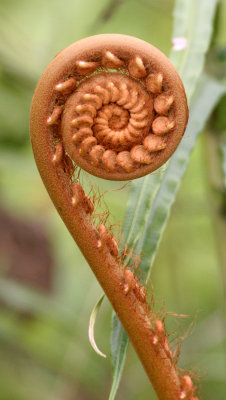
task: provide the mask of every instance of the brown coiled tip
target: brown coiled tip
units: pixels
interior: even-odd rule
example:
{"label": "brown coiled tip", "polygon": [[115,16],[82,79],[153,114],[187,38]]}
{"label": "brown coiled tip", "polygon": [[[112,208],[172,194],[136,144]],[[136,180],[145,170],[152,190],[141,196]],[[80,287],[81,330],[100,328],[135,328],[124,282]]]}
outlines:
{"label": "brown coiled tip", "polygon": [[115,171],[116,167],[116,159],[117,155],[115,151],[111,150],[106,150],[103,155],[102,160],[103,165],[110,171]]}
{"label": "brown coiled tip", "polygon": [[45,135],[52,148],[52,159],[61,157],[55,149],[56,142],[61,141],[63,148],[62,157],[69,156],[74,163],[92,174],[106,179],[119,180],[125,180],[137,178],[147,174],[159,168],[174,152],[184,133],[188,117],[188,112],[186,98],[182,82],[173,65],[160,51],[144,41],[129,36],[121,35],[107,34],[90,37],[77,42],[60,52],[49,65],[41,78],[34,95],[32,109],[31,121],[35,120],[35,128],[31,125],[31,129],[46,131]]}
{"label": "brown coiled tip", "polygon": [[96,138],[92,136],[88,136],[87,138],[83,139],[82,144],[81,142],[80,153],[83,157],[84,156],[88,153],[90,153],[92,149],[96,144],[97,146],[97,140]]}
{"label": "brown coiled tip", "polygon": [[129,62],[129,64],[128,68],[129,72],[133,77],[138,78],[142,78],[146,76],[146,69],[143,62],[142,58],[138,56],[137,56]]}
{"label": "brown coiled tip", "polygon": [[72,78],[71,78],[61,82],[60,82],[55,86],[55,90],[60,93],[64,95],[70,94],[76,87],[76,79]]}
{"label": "brown coiled tip", "polygon": [[144,147],[151,153],[152,152],[154,152],[162,150],[166,147],[166,143],[164,138],[159,136],[153,135],[155,134],[151,134],[147,136],[146,136],[143,142]]}
{"label": "brown coiled tip", "polygon": [[55,125],[59,123],[59,118],[61,114],[62,110],[62,107],[60,106],[56,106],[53,110],[53,111],[49,117],[48,117],[47,121],[47,125]]}
{"label": "brown coiled tip", "polygon": [[89,137],[93,135],[91,128],[85,126],[79,129],[73,134],[71,139],[73,144],[75,144],[75,145],[79,143],[79,144],[84,141],[87,137]]}
{"label": "brown coiled tip", "polygon": [[90,150],[90,155],[91,163],[95,166],[97,166],[101,161],[102,157],[104,153],[104,147],[100,145],[95,145],[94,147],[93,145],[91,152]]}
{"label": "brown coiled tip", "polygon": [[80,75],[85,75],[89,74],[95,71],[98,67],[98,63],[96,62],[92,62],[81,60],[79,60],[75,62],[76,68]]}
{"label": "brown coiled tip", "polygon": [[157,117],[154,121],[152,125],[152,130],[155,135],[164,135],[170,131],[175,127],[175,122],[172,120],[166,117]]}
{"label": "brown coiled tip", "polygon": [[170,108],[173,103],[174,99],[172,95],[164,95],[164,94],[156,97],[154,101],[154,108],[156,112],[157,113],[161,115],[162,114],[167,114]]}
{"label": "brown coiled tip", "polygon": [[115,68],[119,68],[123,66],[124,64],[123,60],[122,60],[116,56],[113,52],[109,51],[106,51],[102,59],[102,65],[106,68],[114,69]]}
{"label": "brown coiled tip", "polygon": [[162,89],[163,79],[163,74],[161,73],[150,73],[147,78],[146,81],[146,86],[149,91],[154,94],[158,94],[160,93]]}
{"label": "brown coiled tip", "polygon": [[122,151],[124,152],[120,152],[117,156],[117,162],[120,167],[127,172],[132,172],[134,169],[134,164],[132,159],[131,156],[130,152],[126,151]]}
{"label": "brown coiled tip", "polygon": [[145,164],[150,164],[152,161],[152,157],[148,150],[144,146],[140,145],[138,145],[133,147],[130,153],[131,155],[132,160],[138,163]]}

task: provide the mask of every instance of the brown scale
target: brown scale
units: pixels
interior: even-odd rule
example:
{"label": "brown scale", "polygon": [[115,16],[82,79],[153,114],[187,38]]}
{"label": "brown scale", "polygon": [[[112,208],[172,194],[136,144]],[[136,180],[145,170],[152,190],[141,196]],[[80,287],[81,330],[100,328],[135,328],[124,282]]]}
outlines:
{"label": "brown scale", "polygon": [[85,193],[82,187],[79,183],[72,183],[71,185],[71,189],[73,194],[72,199],[72,203],[73,207],[77,207],[79,204],[83,206],[82,207],[87,214],[92,214],[94,210],[94,205],[92,201]]}
{"label": "brown scale", "polygon": [[97,62],[93,62],[81,60],[79,60],[75,62],[76,70],[79,74],[84,75],[85,75],[89,74],[93,72],[98,68],[98,64]]}
{"label": "brown scale", "polygon": [[158,94],[161,93],[162,89],[163,78],[163,74],[161,73],[151,73],[147,76],[146,81],[146,86],[149,91],[154,94]]}
{"label": "brown scale", "polygon": [[82,144],[81,142],[80,153],[83,157],[84,156],[91,151],[94,146],[97,145],[97,140],[96,138],[92,136],[88,136],[87,138],[83,139]]}
{"label": "brown scale", "polygon": [[115,257],[117,257],[119,252],[117,241],[115,239],[112,234],[109,234],[105,225],[101,224],[99,227],[99,234],[100,238],[97,244],[98,248],[100,248],[106,245],[108,248],[110,253]]}
{"label": "brown scale", "polygon": [[193,397],[194,391],[194,386],[192,380],[189,375],[183,375],[185,376],[181,377],[181,392],[179,398],[179,399],[184,400],[182,399],[194,400],[195,398]]}
{"label": "brown scale", "polygon": [[61,106],[57,106],[53,109],[52,113],[47,120],[47,124],[51,126],[52,125],[57,125],[59,122],[59,118],[62,112],[62,108]]}
{"label": "brown scale", "polygon": [[153,122],[152,127],[152,132],[156,135],[164,135],[170,131],[175,127],[175,122],[172,120],[164,116],[159,116],[161,117],[157,117]]}
{"label": "brown scale", "polygon": [[143,142],[144,147],[151,153],[154,152],[159,151],[165,148],[166,146],[165,138],[159,136],[153,135],[155,134],[151,134],[146,136]]}
{"label": "brown scale", "polygon": [[172,105],[174,100],[173,96],[169,95],[162,94],[162,95],[157,96],[154,101],[154,109],[156,112],[157,113],[161,115],[167,114],[169,110]]}
{"label": "brown scale", "polygon": [[102,161],[103,165],[107,168],[107,170],[111,171],[115,171],[116,167],[116,159],[117,155],[115,151],[111,150],[106,150],[103,155],[102,157]]}
{"label": "brown scale", "polygon": [[142,58],[138,56],[134,57],[129,63],[128,68],[130,75],[136,78],[142,78],[146,76],[146,69],[143,62]]}
{"label": "brown scale", "polygon": [[131,157],[131,156],[130,152],[126,151],[121,151],[123,152],[118,153],[117,158],[117,163],[124,171],[128,172],[132,172],[134,169],[134,163]]}
{"label": "brown scale", "polygon": [[124,287],[124,292],[126,295],[130,292],[133,291],[139,302],[144,303],[146,302],[146,294],[141,286],[137,281],[132,271],[128,269],[126,269],[124,273],[125,284]]}
{"label": "brown scale", "polygon": [[116,56],[113,52],[109,51],[106,51],[104,55],[103,54],[102,63],[103,67],[113,69],[119,68],[123,66],[124,64],[123,60],[122,60]]}
{"label": "brown scale", "polygon": [[64,154],[63,144],[62,142],[58,142],[56,145],[55,152],[52,158],[52,160],[55,165],[59,165],[62,162]]}
{"label": "brown scale", "polygon": [[59,82],[55,87],[55,91],[61,94],[66,95],[71,93],[76,87],[76,80],[73,78],[69,78],[63,82]]}
{"label": "brown scale", "polygon": [[161,320],[157,320],[155,323],[155,331],[154,335],[152,339],[152,343],[157,347],[158,344],[160,343],[164,350],[168,358],[172,361],[172,354],[170,349],[168,340],[166,335],[164,326],[162,321]]}
{"label": "brown scale", "polygon": [[131,155],[132,160],[135,162],[143,164],[150,164],[152,161],[152,157],[147,148],[146,148],[142,145],[138,145],[134,147],[133,147],[130,153]]}

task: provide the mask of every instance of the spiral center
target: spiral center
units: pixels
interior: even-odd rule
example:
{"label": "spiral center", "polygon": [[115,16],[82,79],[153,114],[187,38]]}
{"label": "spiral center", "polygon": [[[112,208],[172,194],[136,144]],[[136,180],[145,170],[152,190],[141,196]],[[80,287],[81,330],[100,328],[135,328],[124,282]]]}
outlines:
{"label": "spiral center", "polygon": [[[141,145],[144,139],[148,134],[153,120],[153,101],[152,97],[141,84],[125,74],[108,72],[106,73],[100,73],[90,77],[83,81],[67,100],[64,110],[62,125],[63,136],[72,140],[75,151],[79,151],[86,160],[96,145],[99,152],[110,150],[116,153],[124,151],[130,151],[135,145]],[[88,150],[82,151],[87,142]]]}
{"label": "spiral center", "polygon": [[108,124],[109,128],[113,130],[117,130],[122,129],[126,127],[129,121],[129,112],[121,107],[115,104],[111,104],[104,107],[103,106],[103,111],[110,114],[111,115],[108,120]]}

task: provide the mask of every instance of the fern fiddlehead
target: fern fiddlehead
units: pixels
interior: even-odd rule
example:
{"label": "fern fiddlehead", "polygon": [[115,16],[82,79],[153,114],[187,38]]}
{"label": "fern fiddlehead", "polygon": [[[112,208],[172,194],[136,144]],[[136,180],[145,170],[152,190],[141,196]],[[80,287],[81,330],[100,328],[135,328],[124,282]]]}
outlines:
{"label": "fern fiddlehead", "polygon": [[79,181],[73,174],[75,165],[98,177],[111,180],[126,180],[138,178],[159,168],[174,152],[184,133],[188,117],[188,111],[186,97],[181,80],[171,63],[161,52],[146,42],[129,36],[108,34],[90,37],[75,43],[58,54],[45,70],[36,88],[32,103],[30,126],[32,145],[37,165],[46,187],[59,213],[88,262],[113,306],[130,338],[153,385],[159,398],[163,400],[185,399],[194,400],[194,386],[190,377],[179,375],[174,364],[163,322],[159,320],[150,312],[150,306],[147,302],[145,291],[131,270],[122,265],[116,240],[103,223],[95,227],[91,218],[96,202],[86,194]]}

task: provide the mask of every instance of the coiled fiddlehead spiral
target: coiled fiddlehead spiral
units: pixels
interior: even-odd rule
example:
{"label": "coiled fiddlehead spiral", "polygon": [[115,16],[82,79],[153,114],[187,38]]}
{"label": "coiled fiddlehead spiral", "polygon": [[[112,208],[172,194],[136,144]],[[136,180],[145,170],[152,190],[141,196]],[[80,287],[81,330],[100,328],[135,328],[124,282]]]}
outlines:
{"label": "coiled fiddlehead spiral", "polygon": [[169,61],[156,49],[131,45],[130,41],[124,42],[118,35],[114,42],[102,36],[98,41],[92,38],[86,39],[83,47],[78,44],[72,45],[57,56],[53,61],[48,69],[54,72],[45,88],[48,92],[47,125],[46,130],[61,141],[66,152],[77,165],[94,175],[107,179],[116,180],[124,180],[136,178],[151,172],[161,166],[169,157],[177,146],[183,135],[187,120],[187,109],[185,93],[179,77]]}
{"label": "coiled fiddlehead spiral", "polygon": [[160,399],[165,400],[184,399],[195,400],[193,384],[189,376],[179,376],[173,361],[163,322],[150,315],[150,308],[147,303],[145,291],[131,271],[122,265],[117,242],[103,223],[95,227],[91,218],[95,205],[93,199],[86,195],[78,179],[73,178],[73,171],[76,165],[98,177],[113,180],[124,180],[137,178],[153,171],[161,166],[174,152],[184,133],[188,117],[188,112],[185,92],[179,76],[170,62],[162,53],[149,44],[129,36],[108,34],[87,38],[75,43],[58,54],[46,68],[37,86],[33,99],[31,113],[31,137],[34,154],[41,176],[58,211],[91,267],[117,313],[129,336]]}

